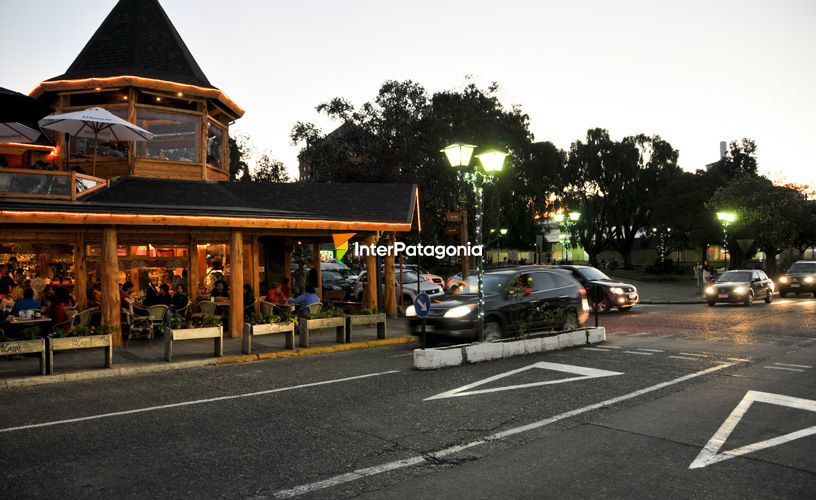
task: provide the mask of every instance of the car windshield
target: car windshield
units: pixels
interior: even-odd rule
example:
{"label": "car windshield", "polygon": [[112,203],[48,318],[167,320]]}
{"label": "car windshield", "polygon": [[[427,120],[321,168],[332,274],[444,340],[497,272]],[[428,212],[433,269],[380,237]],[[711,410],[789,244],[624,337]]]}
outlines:
{"label": "car windshield", "polygon": [[816,263],[807,263],[803,262],[801,263],[794,263],[787,272],[791,273],[816,273]]}
{"label": "car windshield", "polygon": [[338,273],[333,271],[322,271],[321,276],[322,280],[329,281],[334,281],[343,280],[342,276]]}
{"label": "car windshield", "polygon": [[728,271],[721,275],[717,280],[717,282],[751,282],[752,273],[745,271]]}
{"label": "car windshield", "polygon": [[610,278],[602,272],[594,268],[581,268],[576,270],[587,280],[590,281],[611,281],[611,278]]}
{"label": "car windshield", "polygon": [[[483,289],[485,294],[500,294],[505,290],[507,282],[507,275],[497,275],[485,274],[483,277]],[[464,281],[468,285],[463,287],[461,294],[464,295],[478,295],[478,277],[475,275],[471,275]]]}
{"label": "car windshield", "polygon": [[[416,273],[412,271],[403,268],[401,275],[402,275],[402,283],[408,283],[420,281],[424,281],[424,279],[418,277]],[[400,277],[400,273],[399,269],[395,269],[395,278],[399,283]]]}

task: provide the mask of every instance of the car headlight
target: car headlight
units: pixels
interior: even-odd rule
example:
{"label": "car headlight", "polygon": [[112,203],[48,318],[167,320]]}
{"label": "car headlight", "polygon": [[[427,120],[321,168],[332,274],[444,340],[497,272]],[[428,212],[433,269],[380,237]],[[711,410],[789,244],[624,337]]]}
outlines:
{"label": "car headlight", "polygon": [[617,295],[622,295],[624,292],[622,288],[618,287],[611,287],[610,290],[611,293]]}
{"label": "car headlight", "polygon": [[738,295],[741,295],[747,293],[747,288],[743,286],[739,286],[734,289],[734,293]]}
{"label": "car headlight", "polygon": [[788,283],[789,279],[788,277],[784,276],[783,276],[779,278],[779,282],[782,283]]}
{"label": "car headlight", "polygon": [[417,315],[416,313],[415,306],[411,305],[406,308],[406,317],[416,317]]}
{"label": "car headlight", "polygon": [[808,276],[804,278],[804,282],[810,284],[814,282],[814,278],[812,276]]}
{"label": "car headlight", "polygon": [[445,318],[460,318],[465,316],[471,313],[475,309],[475,305],[463,305],[449,309],[444,315]]}
{"label": "car headlight", "polygon": [[705,293],[708,295],[714,294],[716,293],[716,289],[713,287],[708,287],[705,289]]}

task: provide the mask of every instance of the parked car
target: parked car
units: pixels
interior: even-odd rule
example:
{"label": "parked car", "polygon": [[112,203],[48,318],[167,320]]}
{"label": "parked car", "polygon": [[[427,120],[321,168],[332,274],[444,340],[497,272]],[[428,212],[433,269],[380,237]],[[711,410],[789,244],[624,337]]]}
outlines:
{"label": "parked car", "polygon": [[789,293],[795,293],[797,296],[803,293],[812,293],[816,299],[816,261],[810,261],[800,260],[791,265],[787,272],[778,279],[779,284],[778,287],[780,297],[784,297]]}
{"label": "parked car", "polygon": [[598,311],[602,313],[610,311],[613,307],[625,311],[629,310],[638,303],[639,299],[637,288],[631,284],[615,281],[599,270],[593,267],[576,265],[561,265],[560,268],[568,270],[588,291],[592,300],[592,286],[598,286],[603,294],[603,298],[597,302]]}
{"label": "parked car", "polygon": [[462,278],[462,274],[463,273],[459,272],[447,278],[445,282],[445,289],[448,290],[454,285],[456,285],[463,281]]}
{"label": "parked car", "polygon": [[[541,267],[519,267],[485,272],[483,279],[485,322],[485,339],[490,340],[516,336],[523,332],[530,332],[551,329],[576,329],[585,323],[589,315],[589,306],[584,287],[565,270]],[[478,276],[469,276],[461,294],[438,301],[433,301],[426,322],[426,333],[436,336],[466,337],[472,339],[478,339],[477,309],[478,305]],[[420,335],[421,322],[412,306],[405,313],[409,319],[412,333]]]}
{"label": "parked car", "polygon": [[[424,292],[432,299],[438,298],[444,296],[444,291],[440,285],[424,280],[413,271],[404,270],[402,273],[402,285],[400,288],[400,273],[395,271],[395,281],[397,297],[399,303],[399,293],[402,292],[402,302],[405,304],[413,304],[417,294],[418,290]],[[361,301],[367,281],[367,271],[362,271],[354,287],[353,295],[356,300]],[[383,280],[382,275],[379,279]]]}
{"label": "parked car", "polygon": [[[428,272],[424,269],[413,264],[403,264],[402,268],[416,272],[418,270],[421,278],[427,281],[432,282],[443,287],[444,287],[445,283],[442,277]],[[399,272],[400,265],[396,263],[395,268],[396,272]]]}
{"label": "parked car", "polygon": [[767,304],[773,302],[774,284],[762,270],[734,270],[726,272],[719,276],[715,283],[704,290],[709,307],[719,302],[732,303],[742,303],[747,306],[751,305],[755,299],[764,299]]}
{"label": "parked car", "polygon": [[345,292],[345,299],[350,298],[354,290],[354,283],[353,283],[345,278],[339,273],[334,271],[321,269],[321,280],[323,289],[328,290],[339,291],[341,290]]}
{"label": "parked car", "polygon": [[340,263],[330,261],[321,263],[321,270],[326,270],[333,271],[341,275],[345,279],[353,283],[353,282],[357,280],[358,276],[352,272],[352,271],[348,266],[341,262]]}

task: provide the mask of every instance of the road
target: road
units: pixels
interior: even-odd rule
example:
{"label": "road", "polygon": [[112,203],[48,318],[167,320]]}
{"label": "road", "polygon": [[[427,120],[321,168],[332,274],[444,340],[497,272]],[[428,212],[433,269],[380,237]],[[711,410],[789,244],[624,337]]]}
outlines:
{"label": "road", "polygon": [[0,392],[0,498],[57,497],[425,498],[688,497],[812,497],[816,484],[816,299],[798,298],[751,306],[641,306],[629,313],[614,312],[600,319],[611,333],[606,344],[430,372],[412,370],[409,345],[317,356],[13,390]]}

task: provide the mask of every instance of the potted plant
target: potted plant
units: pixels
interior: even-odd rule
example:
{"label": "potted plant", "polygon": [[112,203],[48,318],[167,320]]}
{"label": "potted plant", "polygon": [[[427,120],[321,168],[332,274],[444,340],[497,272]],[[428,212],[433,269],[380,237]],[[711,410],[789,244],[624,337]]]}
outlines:
{"label": "potted plant", "polygon": [[172,361],[173,353],[173,341],[207,339],[213,339],[214,343],[214,356],[219,357],[223,356],[223,333],[222,320],[220,316],[212,315],[204,315],[201,320],[201,327],[187,328],[186,322],[181,318],[172,318],[170,321],[170,327],[165,328],[165,361]]}
{"label": "potted plant", "polygon": [[40,327],[28,327],[20,331],[18,340],[4,337],[0,337],[0,356],[19,356],[30,353],[40,353],[40,374],[46,374],[46,345],[45,341],[41,336]]}
{"label": "potted plant", "polygon": [[106,326],[102,326],[92,327],[81,325],[68,330],[56,329],[47,339],[47,369],[49,374],[53,374],[54,368],[53,355],[55,351],[96,348],[104,348],[105,354],[105,367],[109,369],[112,365],[112,355],[113,349],[112,338],[113,328]]}
{"label": "potted plant", "polygon": [[254,312],[250,318],[250,322],[244,324],[242,342],[242,353],[247,354],[252,354],[252,344],[253,336],[283,333],[285,336],[286,349],[294,349],[294,331],[299,319],[288,311],[283,311],[277,315],[266,315]]}
{"label": "potted plant", "polygon": [[300,337],[299,344],[300,347],[309,347],[310,341],[310,330],[325,328],[336,328],[337,342],[342,343],[346,342],[346,323],[345,314],[342,309],[335,307],[331,307],[327,309],[311,315],[303,319],[299,324],[299,333]]}
{"label": "potted plant", "polygon": [[350,342],[354,327],[359,326],[367,326],[376,325],[377,331],[377,339],[386,339],[386,315],[371,309],[362,309],[359,314],[353,315],[349,315],[346,319],[346,323],[345,342]]}

